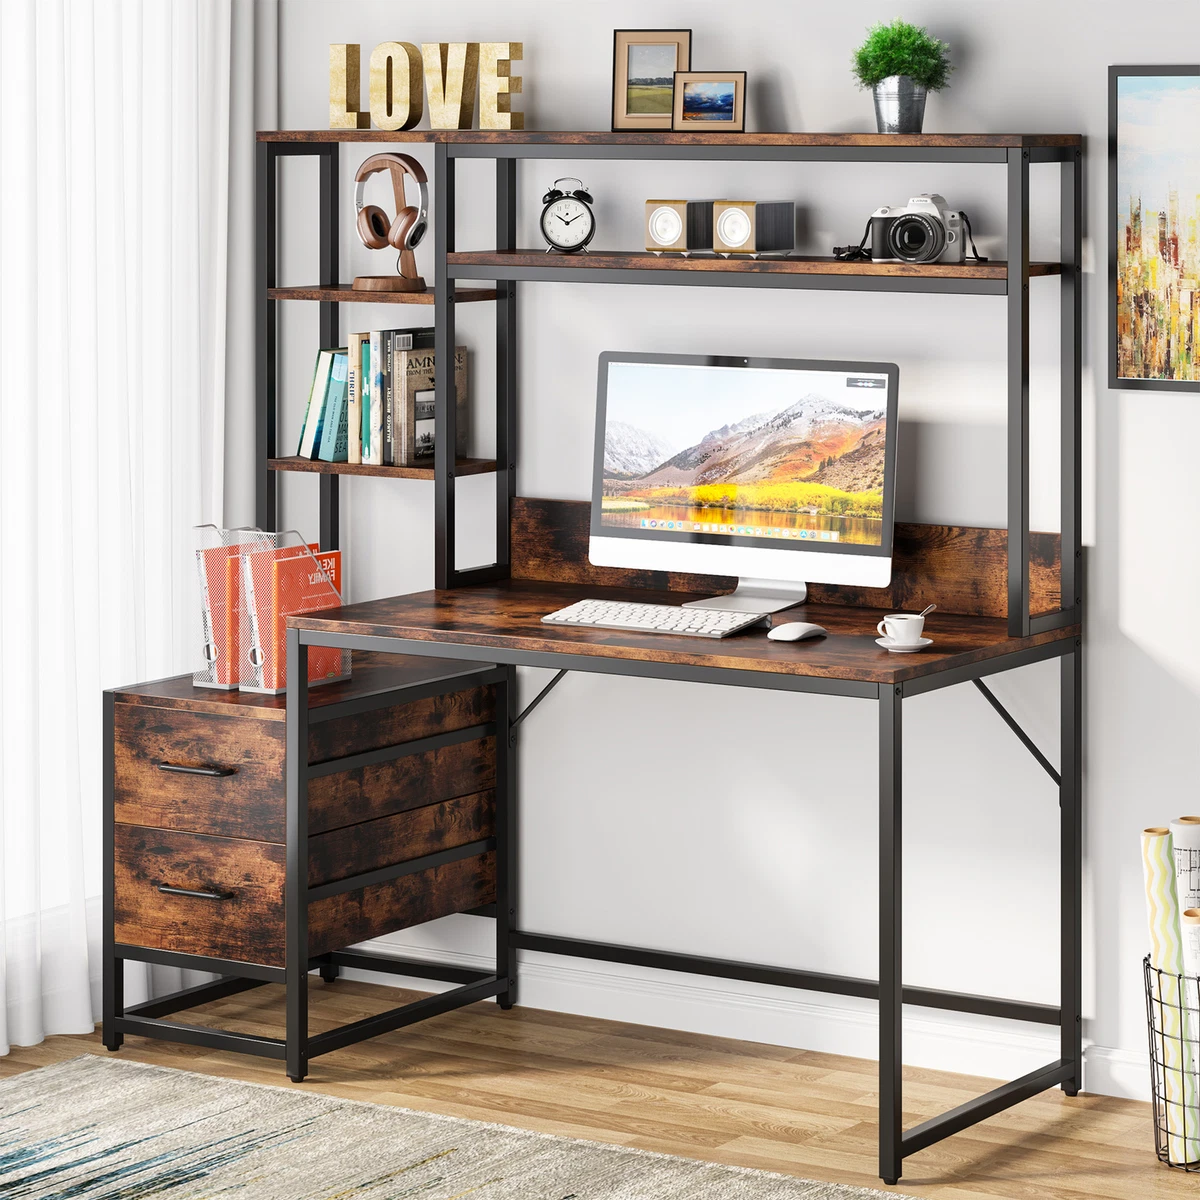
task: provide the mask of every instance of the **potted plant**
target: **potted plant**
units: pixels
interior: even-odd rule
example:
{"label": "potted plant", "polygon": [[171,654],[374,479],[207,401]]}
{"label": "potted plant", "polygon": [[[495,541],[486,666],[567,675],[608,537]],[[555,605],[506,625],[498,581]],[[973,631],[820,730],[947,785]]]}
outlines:
{"label": "potted plant", "polygon": [[921,133],[927,92],[945,89],[952,66],[948,59],[949,45],[930,35],[925,28],[898,19],[888,24],[880,23],[870,28],[866,40],[854,53],[853,68],[861,86],[873,88],[878,132],[883,133]]}

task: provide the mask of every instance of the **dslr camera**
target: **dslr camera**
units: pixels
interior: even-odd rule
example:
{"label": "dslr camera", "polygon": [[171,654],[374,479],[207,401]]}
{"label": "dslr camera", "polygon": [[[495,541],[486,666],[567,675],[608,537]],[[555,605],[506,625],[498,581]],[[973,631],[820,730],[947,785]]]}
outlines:
{"label": "dslr camera", "polygon": [[911,198],[904,207],[881,207],[872,214],[869,224],[870,258],[875,262],[930,263],[934,262],[965,263],[964,217],[960,211],[950,210],[944,197],[939,194],[924,194]]}

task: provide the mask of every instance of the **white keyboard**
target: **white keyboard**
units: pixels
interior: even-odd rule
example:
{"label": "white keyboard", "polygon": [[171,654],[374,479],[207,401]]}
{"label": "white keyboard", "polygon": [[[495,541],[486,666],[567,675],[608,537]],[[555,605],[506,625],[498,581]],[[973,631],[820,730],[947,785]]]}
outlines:
{"label": "white keyboard", "polygon": [[734,611],[604,600],[583,600],[541,618],[545,623],[646,632],[658,632],[699,637],[722,638],[763,621],[763,615]]}

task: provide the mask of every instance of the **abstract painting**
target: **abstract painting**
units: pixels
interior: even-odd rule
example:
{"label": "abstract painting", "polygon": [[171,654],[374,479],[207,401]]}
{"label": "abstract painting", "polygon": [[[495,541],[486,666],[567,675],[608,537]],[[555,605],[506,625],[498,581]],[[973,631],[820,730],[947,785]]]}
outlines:
{"label": "abstract painting", "polygon": [[1112,388],[1200,392],[1200,135],[1200,66],[1168,67],[1110,67],[1110,268],[1111,294],[1109,382]]}

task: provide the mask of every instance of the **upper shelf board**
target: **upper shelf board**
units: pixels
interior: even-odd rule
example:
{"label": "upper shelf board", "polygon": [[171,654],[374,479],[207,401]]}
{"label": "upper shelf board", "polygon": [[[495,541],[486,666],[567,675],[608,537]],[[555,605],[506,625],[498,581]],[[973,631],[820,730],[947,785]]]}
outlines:
{"label": "upper shelf board", "polygon": [[333,129],[313,130],[259,131],[257,141],[279,145],[301,143],[418,143],[447,145],[451,157],[490,157],[724,158],[1003,162],[1011,150],[1027,151],[1032,161],[1058,161],[1076,156],[1083,147],[1082,134],[946,134],[890,135],[874,133],[761,133],[557,131],[429,130],[400,131]]}

